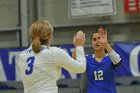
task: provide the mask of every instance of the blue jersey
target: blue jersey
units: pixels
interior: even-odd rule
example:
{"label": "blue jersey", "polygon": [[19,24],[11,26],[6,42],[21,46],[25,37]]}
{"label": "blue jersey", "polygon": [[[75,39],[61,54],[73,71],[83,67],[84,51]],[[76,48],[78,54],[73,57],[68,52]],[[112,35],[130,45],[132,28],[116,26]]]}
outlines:
{"label": "blue jersey", "polygon": [[117,93],[115,87],[115,81],[114,74],[115,68],[109,56],[107,54],[103,59],[101,62],[97,62],[95,58],[94,59],[94,55],[88,55],[86,56],[87,62],[87,68],[86,70],[88,81],[87,93]]}

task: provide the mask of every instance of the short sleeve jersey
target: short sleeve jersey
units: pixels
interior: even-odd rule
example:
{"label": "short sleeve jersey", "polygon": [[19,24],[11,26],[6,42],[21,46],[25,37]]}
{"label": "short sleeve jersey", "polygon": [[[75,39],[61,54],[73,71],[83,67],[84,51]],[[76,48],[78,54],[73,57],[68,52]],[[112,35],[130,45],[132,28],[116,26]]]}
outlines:
{"label": "short sleeve jersey", "polygon": [[109,56],[107,55],[103,58],[101,62],[97,62],[94,56],[95,55],[87,55],[86,58],[87,62],[87,66],[86,70],[88,81],[87,93],[117,93],[115,87],[115,83],[114,74],[115,68]]}

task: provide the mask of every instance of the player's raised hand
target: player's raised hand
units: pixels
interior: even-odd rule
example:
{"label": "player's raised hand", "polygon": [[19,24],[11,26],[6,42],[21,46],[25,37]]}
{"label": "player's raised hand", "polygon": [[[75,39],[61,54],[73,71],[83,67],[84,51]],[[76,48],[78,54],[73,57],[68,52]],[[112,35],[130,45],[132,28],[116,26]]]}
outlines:
{"label": "player's raised hand", "polygon": [[84,46],[85,40],[85,33],[84,32],[80,30],[81,31],[78,31],[75,35],[73,39],[73,44],[76,46],[74,47],[80,46]]}
{"label": "player's raised hand", "polygon": [[98,29],[98,33],[100,34],[100,42],[104,45],[108,43],[107,37],[107,33],[106,29],[104,29],[101,25]]}

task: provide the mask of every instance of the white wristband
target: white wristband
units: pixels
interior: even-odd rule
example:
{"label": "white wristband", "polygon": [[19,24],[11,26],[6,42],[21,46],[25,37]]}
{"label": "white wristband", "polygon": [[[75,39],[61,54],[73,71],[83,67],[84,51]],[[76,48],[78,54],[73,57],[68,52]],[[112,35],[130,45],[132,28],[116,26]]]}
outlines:
{"label": "white wristband", "polygon": [[118,54],[113,50],[112,52],[108,53],[110,58],[111,58],[111,59],[113,63],[114,64],[118,64],[119,63],[121,59],[119,55],[120,54]]}

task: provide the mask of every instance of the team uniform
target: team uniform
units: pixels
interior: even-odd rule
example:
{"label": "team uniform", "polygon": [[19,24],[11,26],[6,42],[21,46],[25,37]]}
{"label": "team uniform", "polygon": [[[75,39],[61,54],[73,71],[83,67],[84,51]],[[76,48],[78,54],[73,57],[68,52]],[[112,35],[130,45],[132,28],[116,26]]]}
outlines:
{"label": "team uniform", "polygon": [[117,93],[115,87],[115,81],[114,74],[115,68],[121,65],[121,60],[118,54],[117,55],[115,51],[111,52],[113,53],[108,54],[103,58],[101,62],[97,62],[94,56],[94,54],[92,55],[88,55],[86,56],[87,62],[87,66],[86,70],[87,76],[87,93]]}
{"label": "team uniform", "polygon": [[85,71],[86,67],[86,59],[84,54],[84,50],[82,46],[78,46],[76,49],[76,53],[77,53],[76,57],[77,61],[73,59],[62,49],[55,47],[51,47],[43,45],[42,44],[42,49],[39,53],[35,54],[32,50],[32,47],[30,47],[20,53],[18,65],[20,69],[20,75],[23,83],[24,89],[24,93],[58,93],[58,88],[56,84],[57,80],[60,78],[61,74],[61,69],[62,67],[71,72],[78,73],[82,73]]}

